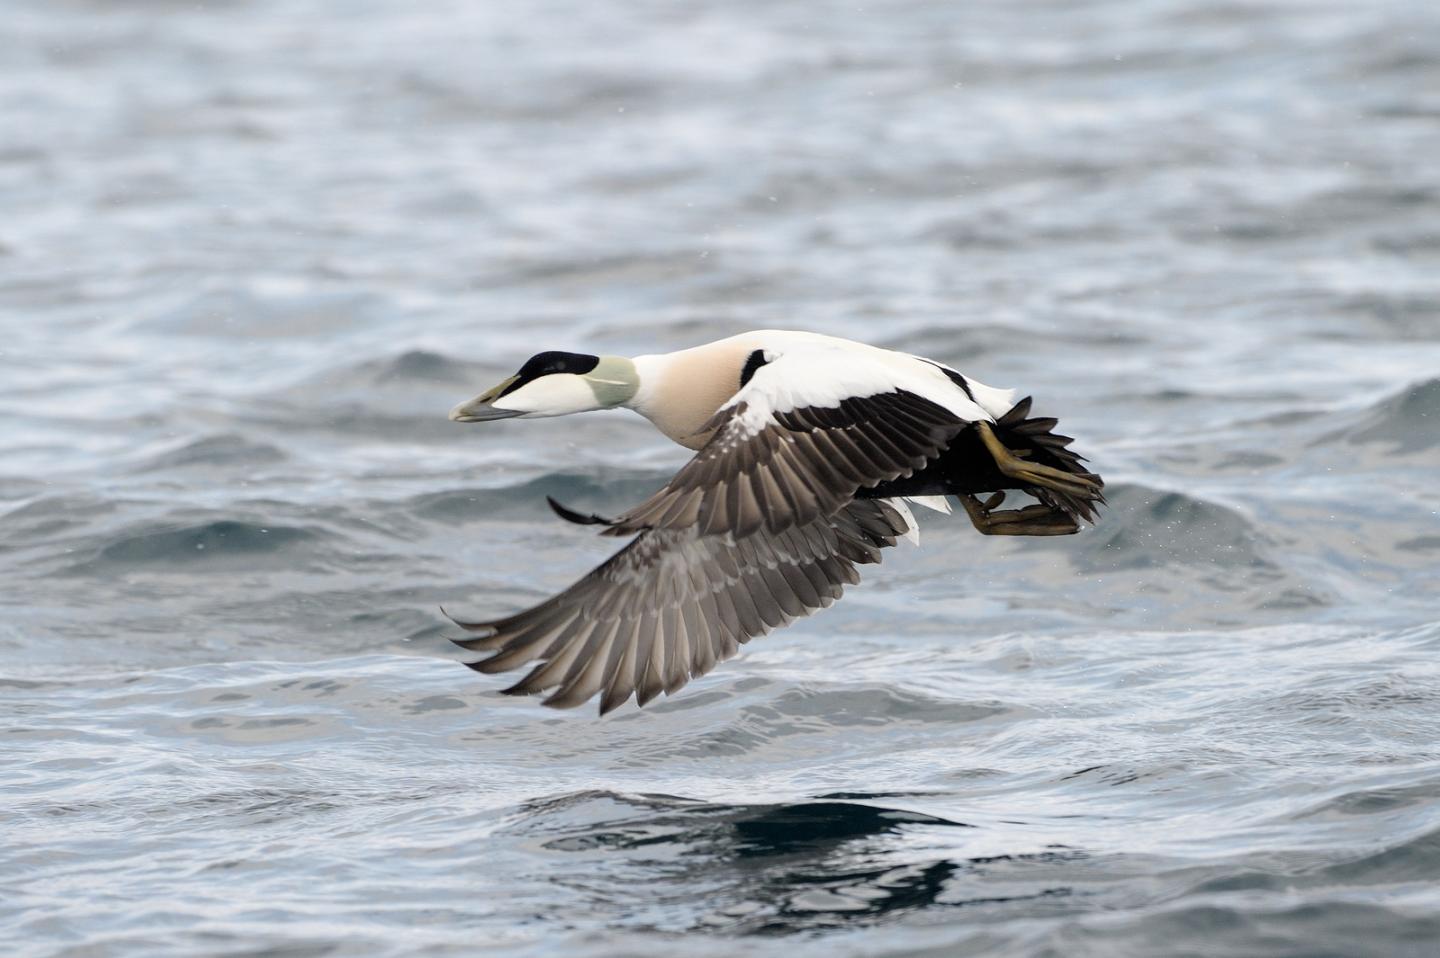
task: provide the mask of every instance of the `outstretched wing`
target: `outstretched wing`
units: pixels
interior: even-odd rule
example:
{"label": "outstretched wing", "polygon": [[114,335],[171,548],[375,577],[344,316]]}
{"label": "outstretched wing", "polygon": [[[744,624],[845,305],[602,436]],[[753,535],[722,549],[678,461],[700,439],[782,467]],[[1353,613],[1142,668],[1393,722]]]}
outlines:
{"label": "outstretched wing", "polygon": [[861,490],[913,474],[935,458],[969,422],[993,418],[937,367],[912,357],[876,350],[871,354],[810,348],[783,355],[759,369],[701,432],[714,431],[708,442],[658,493],[618,519],[606,534],[625,535],[648,529],[693,529],[706,536],[728,533],[745,538],[763,527],[771,536],[835,513]]}
{"label": "outstretched wing", "polygon": [[511,694],[550,693],[542,704],[563,708],[578,706],[600,691],[602,716],[635,694],[641,706],[663,691],[668,695],[736,653],[740,644],[836,601],[845,586],[859,581],[854,565],[879,562],[881,551],[910,529],[906,516],[882,500],[859,500],[843,505],[837,512],[775,532],[758,528],[751,536],[705,535],[695,527],[646,529],[614,556],[561,593],[527,611],[488,623],[456,623],[480,636],[454,641],[464,648],[494,653],[469,667],[488,674],[537,663],[527,675],[504,692]]}

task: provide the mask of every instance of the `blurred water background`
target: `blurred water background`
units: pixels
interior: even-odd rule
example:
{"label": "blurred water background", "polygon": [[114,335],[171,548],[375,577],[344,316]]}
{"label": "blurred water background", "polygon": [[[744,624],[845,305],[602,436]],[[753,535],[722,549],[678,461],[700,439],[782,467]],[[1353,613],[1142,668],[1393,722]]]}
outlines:
{"label": "blurred water background", "polygon": [[[699,3],[9,0],[0,30],[0,932],[8,955],[781,955],[1435,955],[1440,925],[1440,7],[1426,0],[1107,0],[1100,2]],[[601,512],[639,501],[686,456],[630,414],[458,427],[445,413],[543,348],[625,353],[667,350],[768,326],[808,328],[916,351],[1037,399],[1109,480],[1112,506],[1097,528],[1067,539],[991,540],[938,516],[834,609],[763,640],[677,697],[608,717],[544,710],[453,664],[438,605],[475,615],[513,611],[564,585],[614,546],[549,515],[544,494]]]}

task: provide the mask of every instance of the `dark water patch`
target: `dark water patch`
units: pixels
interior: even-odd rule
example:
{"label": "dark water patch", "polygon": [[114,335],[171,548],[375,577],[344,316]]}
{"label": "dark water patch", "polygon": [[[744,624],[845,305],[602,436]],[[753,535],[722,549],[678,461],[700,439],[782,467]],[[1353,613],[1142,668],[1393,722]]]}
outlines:
{"label": "dark water patch", "polygon": [[[906,846],[921,835],[953,832],[952,846],[975,826],[937,816],[884,805],[825,800],[753,805],[712,804],[668,796],[586,792],[529,804],[523,817],[508,829],[533,838],[545,852],[586,861],[602,855],[618,878],[677,908],[675,930],[691,927],[741,934],[788,935],[828,928],[861,927],[929,909],[986,906],[1024,909],[1032,914],[1036,901],[1057,902],[1072,895],[1058,874],[1051,883],[1042,873],[1087,859],[1080,850],[1058,847],[1042,851],[952,857],[905,853]],[[578,866],[556,860],[556,872],[563,874]]]}
{"label": "dark water patch", "polygon": [[[1340,340],[1372,339],[1381,335],[1388,340],[1413,341],[1440,341],[1440,300],[1432,294],[1410,293],[1395,291],[1378,291],[1352,294],[1329,306],[1344,320],[1331,329],[1328,337]],[[1424,248],[1412,245],[1412,253]]]}
{"label": "dark water patch", "polygon": [[352,803],[355,796],[339,791],[304,788],[256,788],[208,791],[177,798],[164,813],[170,818],[183,821],[186,826],[250,827],[268,825],[288,821],[303,821],[310,827],[318,826],[315,816],[338,811]]}
{"label": "dark water patch", "polygon": [[[401,413],[385,410],[377,397],[367,396],[354,405],[339,396],[318,397],[316,402],[258,402],[245,412],[246,425],[287,434],[307,434],[332,438],[342,436],[397,443],[430,443],[447,446],[460,440],[459,425],[446,419],[450,397],[448,393],[424,402],[410,396],[409,410]],[[497,423],[498,432],[508,432],[509,423]]]}
{"label": "dark water patch", "polygon": [[[393,356],[334,366],[255,401],[246,411],[253,429],[305,430],[329,434],[354,434],[397,440],[460,442],[477,437],[475,427],[450,422],[447,414],[453,406],[496,384],[513,370],[498,366],[460,361],[431,351],[412,350]],[[490,437],[507,435],[507,423],[489,424],[477,434]]]}
{"label": "dark water patch", "polygon": [[1160,780],[1182,769],[1177,766],[1155,767],[1144,768],[1132,765],[1120,764],[1092,766],[1059,775],[1058,782],[1096,784],[1108,788],[1121,787],[1149,780]]}
{"label": "dark water patch", "polygon": [[1214,471],[1251,473],[1284,465],[1287,461],[1285,457],[1274,453],[1249,450],[1242,450],[1225,456],[1213,464]]}
{"label": "dark water patch", "polygon": [[435,711],[444,711],[469,708],[471,704],[451,695],[431,695],[420,699],[405,707],[405,711],[410,714],[417,715]]}
{"label": "dark water patch", "polygon": [[[620,764],[631,769],[659,769],[682,763],[726,757],[734,759],[763,756],[773,751],[801,747],[791,743],[808,739],[824,742],[845,740],[854,736],[885,735],[897,749],[904,743],[922,741],[928,730],[965,729],[976,735],[988,723],[1002,723],[1026,712],[1023,708],[1002,701],[954,699],[881,683],[793,683],[754,676],[713,688],[693,688],[643,713],[628,709],[616,713],[612,721],[636,737]],[[687,730],[685,734],[648,738],[640,732],[651,720],[648,713],[664,711],[667,721]]]}
{"label": "dark water patch", "polygon": [[1423,457],[1440,465],[1435,448],[1440,445],[1440,379],[1432,379],[1411,385],[1372,406],[1368,410],[1350,417],[1351,423],[1322,437],[1316,445],[1346,447],[1385,444],[1387,455],[1406,458]]}
{"label": "dark water patch", "polygon": [[54,680],[31,680],[5,677],[0,679],[0,688],[5,688],[23,690],[50,689],[60,689],[66,687],[67,683]]}
{"label": "dark water patch", "polygon": [[657,83],[576,63],[561,71],[565,81],[528,84],[523,86],[494,82],[473,82],[461,71],[438,72],[421,64],[410,64],[396,84],[396,93],[411,99],[438,118],[449,121],[474,119],[483,115],[490,123],[499,120],[516,124],[549,124],[599,112],[610,113],[653,103],[663,94],[674,94],[676,85],[686,86],[684,78],[674,77],[675,83]]}
{"label": "dark water patch", "polygon": [[530,258],[521,262],[501,263],[491,272],[475,280],[476,285],[491,288],[542,283],[560,293],[570,289],[617,289],[632,293],[638,286],[663,284],[667,281],[688,280],[701,261],[696,252],[666,250],[615,255],[599,255],[579,257],[565,255],[538,262]]}
{"label": "dark water patch", "polygon": [[[1430,830],[1375,852],[1329,866],[1319,876],[1321,883],[1331,882],[1344,886],[1432,882],[1440,867],[1440,830]],[[1433,800],[1433,790],[1429,797]]]}
{"label": "dark water patch", "polygon": [[1440,552],[1440,535],[1422,535],[1396,543],[1396,548],[1408,552],[1427,553]]}
{"label": "dark water patch", "polygon": [[294,338],[342,336],[347,332],[383,323],[389,307],[383,298],[372,293],[315,291],[289,294],[263,293],[247,288],[220,288],[199,293],[180,305],[154,314],[141,321],[138,326],[146,332],[227,339],[235,337]]}
{"label": "dark water patch", "polygon": [[1155,911],[1113,915],[1100,919],[1064,925],[1038,941],[1037,955],[1194,955],[1257,958],[1425,958],[1434,954],[1433,942],[1440,939],[1440,919],[1422,910],[1357,902],[1324,895],[1303,904],[1288,904],[1284,898],[1255,900],[1242,891],[1217,904],[1186,904]]}
{"label": "dark water patch", "polygon": [[[1037,355],[1063,354],[1070,355],[1075,349],[1092,349],[1103,352],[1139,347],[1146,342],[1143,336],[1127,330],[1101,326],[1089,329],[1077,329],[1072,326],[1046,325],[1028,319],[1012,325],[990,322],[925,326],[881,342],[885,347],[915,353],[942,362],[986,382],[987,378],[976,366],[973,359],[990,355],[1013,358],[1019,343],[1032,362]],[[1064,420],[1064,410],[1055,408],[1043,392],[1037,396],[1037,409],[1047,410],[1041,415],[1054,415]],[[989,383],[998,388],[1012,388],[1012,383],[997,381]],[[1031,393],[1032,388],[1024,387],[1017,392],[1017,398]]]}
{"label": "dark water patch", "polygon": [[1018,336],[1024,335],[1024,331],[1016,326],[991,322],[976,322],[958,330],[951,326],[926,326],[888,338],[882,343],[885,347],[924,356],[953,366],[962,372],[984,380],[974,369],[975,363],[966,359],[1006,354]]}
{"label": "dark water patch", "polygon": [[1418,807],[1422,809],[1440,802],[1440,781],[1432,780],[1400,786],[1370,788],[1348,791],[1328,799],[1309,809],[1292,813],[1296,820],[1344,820],[1355,816],[1384,815]]}
{"label": "dark water patch", "polygon": [[[1377,236],[1371,241],[1373,246],[1380,251],[1400,256],[1429,257],[1440,256],[1440,233],[1431,228],[1408,231],[1399,231],[1387,233]],[[1440,106],[1436,107],[1436,115],[1440,115]]]}
{"label": "dark water patch", "polygon": [[41,495],[47,488],[45,483],[36,479],[20,476],[0,475],[0,503],[17,501]]}
{"label": "dark water patch", "polygon": [[1266,555],[1271,545],[1254,520],[1234,508],[1178,491],[1167,491],[1129,483],[1118,483],[1105,489],[1109,503],[1095,529],[1084,536],[1074,561],[1088,572],[1180,566],[1208,566],[1245,571],[1249,574],[1276,573],[1279,566]]}
{"label": "dark water patch", "polygon": [[789,728],[801,730],[814,721],[824,721],[828,727],[875,725],[891,726],[903,722],[951,724],[977,722],[1013,713],[1013,709],[1002,702],[970,702],[949,700],[932,695],[889,685],[840,686],[815,684],[791,688],[768,698],[764,706],[746,706],[752,715],[774,723],[777,732]]}
{"label": "dark water patch", "polygon": [[325,536],[316,530],[284,525],[262,525],[256,522],[222,519],[176,528],[167,528],[132,533],[105,545],[87,567],[98,565],[141,565],[155,563],[185,563],[189,564],[222,563],[232,560],[263,563],[276,554],[292,552],[300,546],[322,542]]}
{"label": "dark water patch", "polygon": [[1289,409],[1243,419],[1199,439],[1166,446],[1155,453],[1155,461],[1166,468],[1197,476],[1274,475],[1304,490],[1315,473],[1330,475],[1369,473],[1398,463],[1406,468],[1423,467],[1434,461],[1440,466],[1435,450],[1440,443],[1440,380],[1430,379],[1410,385],[1364,409],[1338,412],[1325,408]]}
{"label": "dark water patch", "polygon": [[477,392],[484,387],[479,386],[484,374],[493,368],[478,363],[461,361],[432,351],[410,350],[390,358],[368,361],[322,377],[322,381],[334,385],[367,385],[382,386],[424,383],[436,383],[448,386],[475,386]]}
{"label": "dark water patch", "polygon": [[1276,194],[1283,204],[1281,210],[1269,209],[1276,226],[1291,234],[1324,234],[1342,230],[1351,231],[1361,224],[1380,223],[1388,225],[1398,216],[1409,216],[1427,208],[1440,209],[1440,190],[1418,183],[1406,182],[1380,184],[1352,180],[1342,185],[1291,201],[1282,193]]}
{"label": "dark water patch", "polygon": [[671,842],[689,846],[721,842],[734,857],[766,857],[823,851],[860,838],[898,833],[907,824],[968,828],[973,826],[922,813],[852,802],[824,801],[768,805],[714,804],[666,795],[627,795],[604,791],[576,793],[527,805],[523,831],[559,836],[544,839],[544,848],[559,851],[586,851],[602,847],[629,849]]}
{"label": "dark water patch", "polygon": [[1440,737],[1440,691],[1428,681],[1429,676],[1393,673],[1360,679],[1349,677],[1313,683],[1308,687],[1276,692],[1262,707],[1266,710],[1300,723],[1330,725],[1352,725],[1358,728],[1408,719],[1412,723],[1407,731],[1419,739],[1430,733]]}
{"label": "dark water patch", "polygon": [[1304,454],[1304,442],[1293,435],[1275,439],[1280,433],[1268,430],[1262,425],[1246,424],[1218,439],[1197,440],[1154,451],[1154,461],[1157,466],[1183,476],[1198,477],[1228,476],[1233,477],[1274,475],[1300,460]]}
{"label": "dark water patch", "polygon": [[430,350],[414,349],[392,355],[333,366],[309,377],[284,391],[283,395],[307,397],[331,395],[369,397],[373,400],[402,397],[424,386],[441,386],[448,388],[472,389],[470,396],[493,384],[506,373],[503,366],[459,360]]}
{"label": "dark water patch", "polygon": [[151,456],[138,467],[140,472],[166,472],[189,469],[246,470],[261,466],[273,465],[287,460],[288,456],[277,446],[267,443],[253,441],[236,434],[226,434],[196,439],[177,448]]}
{"label": "dark water patch", "polygon": [[[1146,610],[1162,605],[1173,618],[1183,609],[1193,623],[1240,625],[1327,607],[1336,601],[1323,580],[1304,575],[1294,566],[1285,540],[1249,512],[1186,492],[1162,490],[1140,484],[1116,482],[1107,487],[1108,502],[1097,525],[1076,536],[1001,546],[1014,561],[996,570],[1005,574],[998,584],[1002,596],[1032,580],[1045,584],[1064,608],[1098,608],[1100,602],[1127,615],[1147,615]],[[1077,572],[1091,582],[1082,588],[1074,579]],[[1034,561],[1041,554],[1047,558],[1044,564]]]}
{"label": "dark water patch", "polygon": [[421,350],[410,350],[389,361],[377,376],[377,381],[382,383],[395,380],[410,381],[436,381],[455,383],[471,378],[473,371],[468,365],[431,351]]}
{"label": "dark water patch", "polygon": [[840,802],[818,801],[804,804],[772,806],[749,810],[743,816],[731,820],[737,836],[736,851],[740,857],[757,857],[812,852],[832,845],[870,836],[892,834],[907,825],[928,825],[969,828],[974,826],[916,812]]}
{"label": "dark water patch", "polygon": [[617,515],[654,493],[665,482],[666,474],[622,473],[602,468],[592,473],[551,473],[515,485],[481,489],[461,489],[423,494],[408,501],[405,510],[423,519],[445,523],[487,521],[533,520],[537,518],[550,518],[560,522],[545,500],[551,496],[564,505],[585,513]]}
{"label": "dark water patch", "polygon": [[96,520],[123,511],[127,503],[76,494],[43,496],[0,515],[0,550],[34,542],[50,543],[90,524]]}

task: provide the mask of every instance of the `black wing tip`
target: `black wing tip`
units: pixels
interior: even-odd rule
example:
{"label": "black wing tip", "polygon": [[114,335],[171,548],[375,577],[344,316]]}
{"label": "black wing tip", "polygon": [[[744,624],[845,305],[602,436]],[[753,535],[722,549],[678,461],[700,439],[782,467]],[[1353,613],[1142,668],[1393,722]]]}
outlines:
{"label": "black wing tip", "polygon": [[551,509],[563,520],[580,525],[600,525],[611,527],[617,525],[617,520],[612,519],[593,514],[585,514],[571,509],[558,502],[554,497],[546,495],[546,500]]}
{"label": "black wing tip", "polygon": [[[588,703],[594,696],[589,696],[581,700],[572,700],[566,697],[564,691],[557,691],[540,700],[538,705],[559,711],[568,711],[577,709]],[[548,688],[538,688],[530,685],[528,676],[515,684],[499,690],[499,694],[511,697],[530,697],[546,695]],[[603,717],[626,703],[631,696],[627,693],[625,697],[612,700],[602,698],[598,710],[597,717]],[[467,666],[477,671],[482,671],[483,661]]]}

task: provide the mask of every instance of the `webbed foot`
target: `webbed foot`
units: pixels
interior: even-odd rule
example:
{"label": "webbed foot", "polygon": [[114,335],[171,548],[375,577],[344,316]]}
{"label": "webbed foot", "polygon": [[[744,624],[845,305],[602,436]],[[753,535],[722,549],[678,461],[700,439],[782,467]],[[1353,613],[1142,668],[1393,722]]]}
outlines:
{"label": "webbed foot", "polygon": [[974,424],[983,443],[994,459],[997,467],[1002,474],[1024,485],[1048,489],[1086,501],[1102,500],[1102,486],[1096,477],[1064,471],[1039,463],[1030,462],[1021,457],[1029,450],[1011,450],[1000,441],[988,422],[980,421]]}
{"label": "webbed foot", "polygon": [[965,494],[957,496],[978,532],[985,535],[1044,536],[1076,534],[1079,530],[1078,523],[1073,517],[1060,510],[1041,504],[1036,504],[1017,509],[994,511],[1004,500],[1005,492],[996,492],[983,503],[973,495]]}

